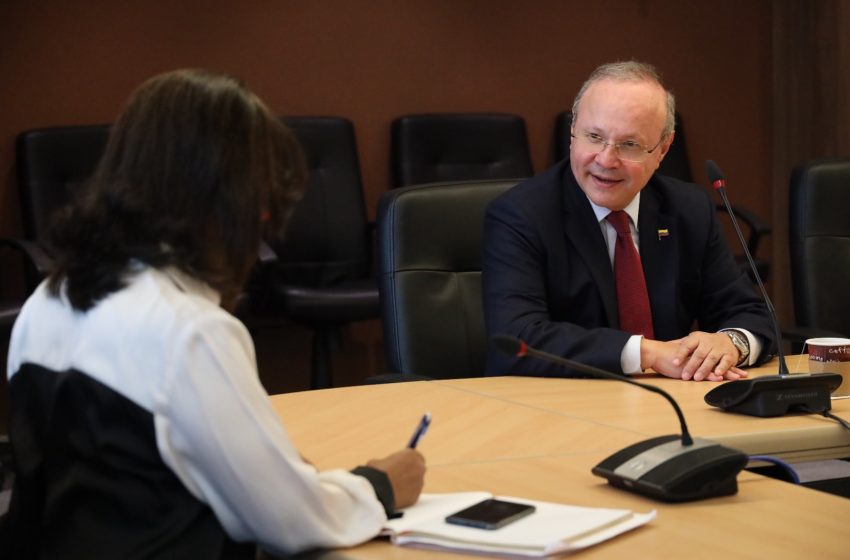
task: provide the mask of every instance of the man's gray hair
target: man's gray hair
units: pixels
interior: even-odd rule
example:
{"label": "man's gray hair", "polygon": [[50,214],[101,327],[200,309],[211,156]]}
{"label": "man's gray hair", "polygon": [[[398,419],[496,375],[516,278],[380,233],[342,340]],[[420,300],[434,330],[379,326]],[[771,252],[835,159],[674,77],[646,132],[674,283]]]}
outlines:
{"label": "man's gray hair", "polygon": [[572,125],[576,120],[580,101],[589,86],[595,82],[605,79],[610,79],[618,81],[630,81],[634,82],[649,81],[657,83],[666,92],[667,110],[667,116],[662,138],[667,138],[674,132],[675,124],[675,100],[673,95],[663,84],[660,74],[654,66],[650,64],[636,61],[621,61],[602,65],[596,68],[582,86],[575,98],[572,108]]}

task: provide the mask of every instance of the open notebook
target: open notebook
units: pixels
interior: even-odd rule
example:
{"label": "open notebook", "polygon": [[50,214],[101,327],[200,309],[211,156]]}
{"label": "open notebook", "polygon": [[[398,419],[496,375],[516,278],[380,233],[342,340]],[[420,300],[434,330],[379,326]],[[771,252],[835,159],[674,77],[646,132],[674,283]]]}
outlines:
{"label": "open notebook", "polygon": [[382,534],[389,536],[394,544],[511,556],[541,557],[586,548],[644,524],[655,518],[656,511],[640,514],[622,509],[592,508],[500,496],[499,499],[535,505],[537,509],[534,513],[497,530],[486,530],[449,524],[444,521],[446,516],[493,496],[485,491],[441,494],[422,494],[417,504],[405,509],[403,517],[387,521]]}

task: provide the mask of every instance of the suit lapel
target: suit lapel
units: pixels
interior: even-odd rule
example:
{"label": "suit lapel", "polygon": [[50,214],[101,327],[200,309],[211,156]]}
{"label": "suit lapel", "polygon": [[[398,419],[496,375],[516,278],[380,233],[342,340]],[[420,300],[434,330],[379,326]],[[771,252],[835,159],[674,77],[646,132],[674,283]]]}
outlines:
{"label": "suit lapel", "polygon": [[564,226],[567,240],[585,262],[599,290],[609,325],[615,327],[619,324],[614,276],[607,249],[599,224],[586,196],[578,185],[568,167],[564,175]]}
{"label": "suit lapel", "polygon": [[656,336],[662,338],[665,326],[676,325],[675,308],[676,295],[675,284],[676,271],[678,267],[676,250],[677,242],[672,215],[661,213],[661,204],[657,193],[650,185],[642,191],[639,213],[639,235],[641,260],[647,285]]}

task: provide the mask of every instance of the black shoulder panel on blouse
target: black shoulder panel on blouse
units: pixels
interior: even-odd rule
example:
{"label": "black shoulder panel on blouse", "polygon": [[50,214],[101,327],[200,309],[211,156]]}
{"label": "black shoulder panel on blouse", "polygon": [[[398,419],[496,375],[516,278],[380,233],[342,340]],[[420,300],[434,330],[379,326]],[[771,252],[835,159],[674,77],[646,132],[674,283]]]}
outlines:
{"label": "black shoulder panel on blouse", "polygon": [[229,539],[211,509],[192,495],[161,458],[158,450],[152,413],[80,371],[55,372],[34,364],[24,364],[10,379],[10,433],[14,454],[16,474],[12,500],[4,528],[5,536],[4,558],[101,559],[170,558],[203,559],[253,558],[254,547],[235,543]]}

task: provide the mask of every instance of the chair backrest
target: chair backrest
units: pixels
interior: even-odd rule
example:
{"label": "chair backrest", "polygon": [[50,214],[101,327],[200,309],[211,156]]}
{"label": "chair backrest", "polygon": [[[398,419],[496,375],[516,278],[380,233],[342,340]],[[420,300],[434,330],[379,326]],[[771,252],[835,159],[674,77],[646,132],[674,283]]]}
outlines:
{"label": "chair backrest", "polygon": [[[675,115],[675,135],[671,147],[659,166],[658,173],[689,182],[693,182],[693,175],[688,156],[685,132],[681,117],[677,111]],[[556,115],[554,138],[555,159],[560,160],[569,156],[571,122],[572,116],[571,112],[563,112]]]}
{"label": "chair backrest", "polygon": [[282,120],[293,130],[305,153],[309,174],[307,187],[303,198],[295,208],[283,238],[270,244],[278,256],[276,267],[283,281],[295,284],[317,287],[331,286],[340,281],[368,276],[371,265],[371,251],[365,203],[353,124],[348,119],[337,117],[287,117]]}
{"label": "chair backrest", "polygon": [[380,290],[384,341],[389,371],[443,378],[476,376],[484,372],[487,338],[483,315],[481,288],[481,248],[485,210],[490,201],[516,184],[516,180],[417,185],[388,191],[380,201],[378,211],[378,232],[380,275]]}
{"label": "chair backrest", "polygon": [[393,121],[391,132],[391,158],[394,187],[438,182],[495,179],[508,179],[531,176],[533,172],[525,123],[522,117],[510,114],[494,113],[442,113],[401,116]]}
{"label": "chair backrest", "polygon": [[29,130],[18,135],[16,145],[16,163],[25,232],[26,237],[45,243],[51,216],[71,200],[74,190],[89,178],[103,154],[109,133],[109,125],[88,125],[54,127]]}
{"label": "chair backrest", "polygon": [[845,294],[850,283],[850,158],[815,160],[795,168],[791,177],[790,192],[789,237],[793,294],[796,323],[801,326],[828,330],[850,336],[850,300]]}

